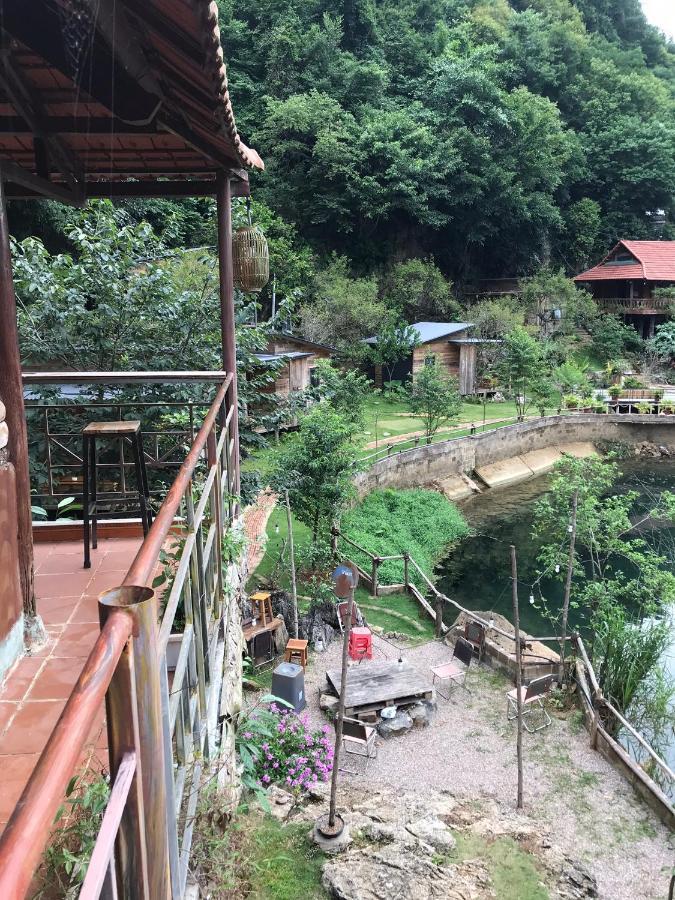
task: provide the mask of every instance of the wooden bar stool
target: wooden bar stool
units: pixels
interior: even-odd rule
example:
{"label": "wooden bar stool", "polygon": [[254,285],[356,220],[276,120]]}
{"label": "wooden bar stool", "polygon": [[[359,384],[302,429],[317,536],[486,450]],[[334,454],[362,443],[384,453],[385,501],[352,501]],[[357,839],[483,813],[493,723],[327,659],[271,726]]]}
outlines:
{"label": "wooden bar stool", "polygon": [[[83,510],[84,568],[91,567],[90,548],[97,549],[97,523],[98,519],[97,478],[97,439],[117,439],[121,441],[127,440],[131,443],[138,489],[138,497],[144,535],[147,535],[152,519],[149,489],[141,436],[141,423],[137,420],[123,420],[110,422],[97,422],[86,425],[83,430]],[[105,502],[119,502],[120,498],[116,498]]]}
{"label": "wooden bar stool", "polygon": [[260,591],[250,595],[249,600],[251,604],[251,614],[253,618],[258,620],[263,626],[268,625],[273,619],[271,592],[267,591]]}
{"label": "wooden bar stool", "polygon": [[295,663],[302,666],[303,671],[306,667],[308,656],[308,641],[303,639],[289,639],[286,646],[285,651],[284,658],[286,662]]}

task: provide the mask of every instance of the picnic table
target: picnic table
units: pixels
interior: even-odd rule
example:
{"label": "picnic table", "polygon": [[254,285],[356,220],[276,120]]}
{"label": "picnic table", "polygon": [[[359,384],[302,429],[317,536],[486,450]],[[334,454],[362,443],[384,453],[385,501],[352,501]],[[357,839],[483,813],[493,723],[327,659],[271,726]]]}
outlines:
{"label": "picnic table", "polygon": [[[388,660],[372,662],[364,661],[348,668],[345,701],[345,715],[355,717],[361,713],[378,712],[385,707],[394,705],[398,706],[407,705],[432,697],[432,687],[431,673],[422,671],[413,667],[409,663]],[[326,671],[328,683],[335,694],[339,695],[341,684],[341,669]]]}

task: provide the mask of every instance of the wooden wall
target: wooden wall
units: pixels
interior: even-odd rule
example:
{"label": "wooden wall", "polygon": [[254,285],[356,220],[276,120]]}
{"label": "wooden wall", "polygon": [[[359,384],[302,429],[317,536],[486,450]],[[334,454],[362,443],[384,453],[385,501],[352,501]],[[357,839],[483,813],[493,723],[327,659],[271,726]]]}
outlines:
{"label": "wooden wall", "polygon": [[426,358],[432,354],[436,357],[437,362],[447,374],[458,376],[459,372],[459,346],[449,344],[447,336],[445,338],[423,344],[413,349],[413,362],[412,369],[413,377],[424,367]]}

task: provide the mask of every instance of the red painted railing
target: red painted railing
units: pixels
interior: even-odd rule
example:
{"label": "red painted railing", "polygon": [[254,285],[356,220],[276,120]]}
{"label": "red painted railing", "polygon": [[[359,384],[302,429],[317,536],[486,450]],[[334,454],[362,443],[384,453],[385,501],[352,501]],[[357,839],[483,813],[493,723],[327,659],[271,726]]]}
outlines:
{"label": "red painted railing", "polygon": [[[186,498],[188,529],[196,554],[205,559],[201,533],[209,527],[212,535],[203,569],[212,568],[211,597],[222,589],[222,533],[236,512],[233,488],[237,481],[233,436],[234,416],[232,375],[226,375],[191,447],[121,587],[106,593],[99,602],[102,624],[101,632],[54,729],[0,839],[0,899],[24,900],[49,839],[55,816],[105,698],[111,771],[111,794],[81,895],[88,900],[102,895],[153,900],[182,896],[186,880],[179,867],[176,821],[180,808],[173,797],[172,744],[166,680],[165,640],[161,640],[154,592],[145,586],[151,581],[164,543]],[[185,632],[186,652],[203,659],[203,649],[194,634],[217,618],[217,597],[207,612],[215,612],[207,622],[204,608],[191,608]],[[196,514],[191,502],[196,491],[194,475],[206,456],[206,475]],[[193,681],[185,690],[205,693],[204,682]],[[200,629],[190,628],[190,615],[199,619]],[[162,637],[171,627],[171,622],[162,621]],[[205,720],[204,702],[195,704]],[[201,583],[186,587],[200,591]],[[172,617],[179,597],[173,600]]]}

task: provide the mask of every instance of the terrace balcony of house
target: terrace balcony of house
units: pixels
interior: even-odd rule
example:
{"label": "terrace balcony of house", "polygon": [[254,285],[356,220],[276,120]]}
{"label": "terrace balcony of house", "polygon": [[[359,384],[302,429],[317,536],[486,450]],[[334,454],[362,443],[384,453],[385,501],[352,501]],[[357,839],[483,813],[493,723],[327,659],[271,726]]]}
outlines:
{"label": "terrace balcony of house", "polygon": [[664,297],[636,297],[632,298],[624,297],[614,297],[612,298],[599,298],[599,302],[606,311],[618,314],[641,315],[665,315],[672,304],[672,300]]}

